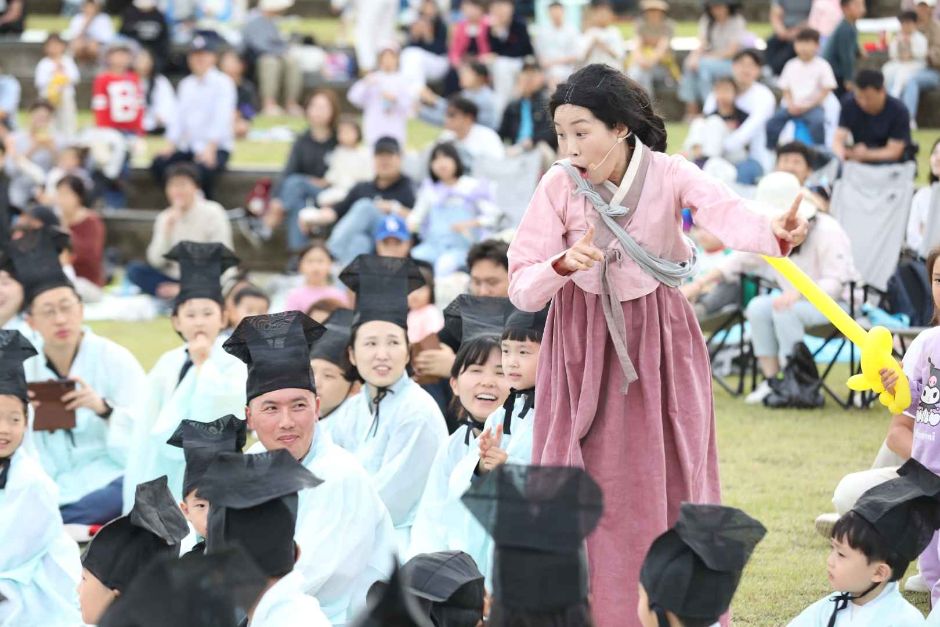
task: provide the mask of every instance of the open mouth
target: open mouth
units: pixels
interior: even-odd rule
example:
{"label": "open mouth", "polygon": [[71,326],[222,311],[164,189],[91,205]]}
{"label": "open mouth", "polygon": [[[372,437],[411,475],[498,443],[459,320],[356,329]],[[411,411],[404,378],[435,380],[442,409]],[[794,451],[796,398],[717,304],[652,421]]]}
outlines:
{"label": "open mouth", "polygon": [[588,169],[584,167],[572,164],[578,172],[583,179],[587,179],[589,175]]}
{"label": "open mouth", "polygon": [[373,368],[373,370],[377,375],[382,376],[387,376],[390,372],[390,368],[386,366],[378,366]]}
{"label": "open mouth", "polygon": [[477,394],[474,398],[477,400],[485,402],[495,402],[497,399],[495,395],[483,393],[484,394]]}

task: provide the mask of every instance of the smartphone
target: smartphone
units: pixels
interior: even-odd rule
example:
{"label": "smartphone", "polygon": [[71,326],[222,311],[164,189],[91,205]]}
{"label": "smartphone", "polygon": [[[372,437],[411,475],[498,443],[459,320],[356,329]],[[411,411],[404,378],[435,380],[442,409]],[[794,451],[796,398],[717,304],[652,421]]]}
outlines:
{"label": "smartphone", "polygon": [[76,389],[76,381],[61,379],[41,382],[29,383],[28,388],[33,395],[32,400],[37,401],[39,405],[36,409],[33,427],[34,431],[53,431],[61,429],[74,429],[76,425],[75,411],[65,409],[65,404],[60,400],[64,395]]}

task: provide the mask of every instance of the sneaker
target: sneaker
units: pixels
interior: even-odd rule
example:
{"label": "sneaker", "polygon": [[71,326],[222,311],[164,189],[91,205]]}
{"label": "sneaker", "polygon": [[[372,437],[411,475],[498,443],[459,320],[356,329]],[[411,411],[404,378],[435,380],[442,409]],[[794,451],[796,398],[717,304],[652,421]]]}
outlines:
{"label": "sneaker", "polygon": [[930,592],[922,573],[916,573],[908,578],[904,584],[904,590],[908,592],[926,593]]}
{"label": "sneaker", "polygon": [[770,395],[773,391],[768,380],[765,379],[758,385],[756,389],[746,396],[745,403],[753,405],[762,403],[764,399]]}
{"label": "sneaker", "polygon": [[834,513],[828,513],[822,514],[815,519],[815,528],[817,532],[825,538],[830,538],[832,529],[840,517],[838,513],[832,512]]}

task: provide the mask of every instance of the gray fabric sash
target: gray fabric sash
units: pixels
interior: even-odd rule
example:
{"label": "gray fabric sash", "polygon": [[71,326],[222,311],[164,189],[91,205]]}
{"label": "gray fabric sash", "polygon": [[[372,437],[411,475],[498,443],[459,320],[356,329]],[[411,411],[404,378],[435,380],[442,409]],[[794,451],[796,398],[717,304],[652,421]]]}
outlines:
{"label": "gray fabric sash", "polygon": [[575,196],[585,196],[595,209],[605,229],[598,229],[594,244],[604,252],[601,280],[602,290],[601,299],[608,330],[625,377],[625,382],[622,391],[626,395],[630,383],[637,380],[638,376],[628,352],[628,342],[625,319],[622,306],[614,291],[610,275],[611,263],[622,263],[621,250],[608,247],[615,239],[619,241],[627,255],[644,271],[667,286],[677,287],[693,275],[696,261],[695,246],[689,239],[691,257],[688,261],[676,262],[653,255],[647,251],[626,231],[625,227],[638,203],[650,162],[649,150],[637,139],[627,176],[633,171],[634,177],[621,204],[614,206],[606,202],[588,181],[566,159],[555,163],[564,168],[576,185]]}

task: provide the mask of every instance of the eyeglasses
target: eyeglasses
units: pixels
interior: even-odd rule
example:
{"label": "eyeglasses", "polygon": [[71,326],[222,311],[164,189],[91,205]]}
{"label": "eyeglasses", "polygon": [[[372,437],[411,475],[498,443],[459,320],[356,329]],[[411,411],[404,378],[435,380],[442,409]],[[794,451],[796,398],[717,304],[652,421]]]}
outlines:
{"label": "eyeglasses", "polygon": [[47,306],[33,312],[34,316],[39,319],[48,321],[56,318],[60,314],[65,317],[71,316],[76,310],[79,304],[76,300],[71,302],[63,302],[56,306]]}

